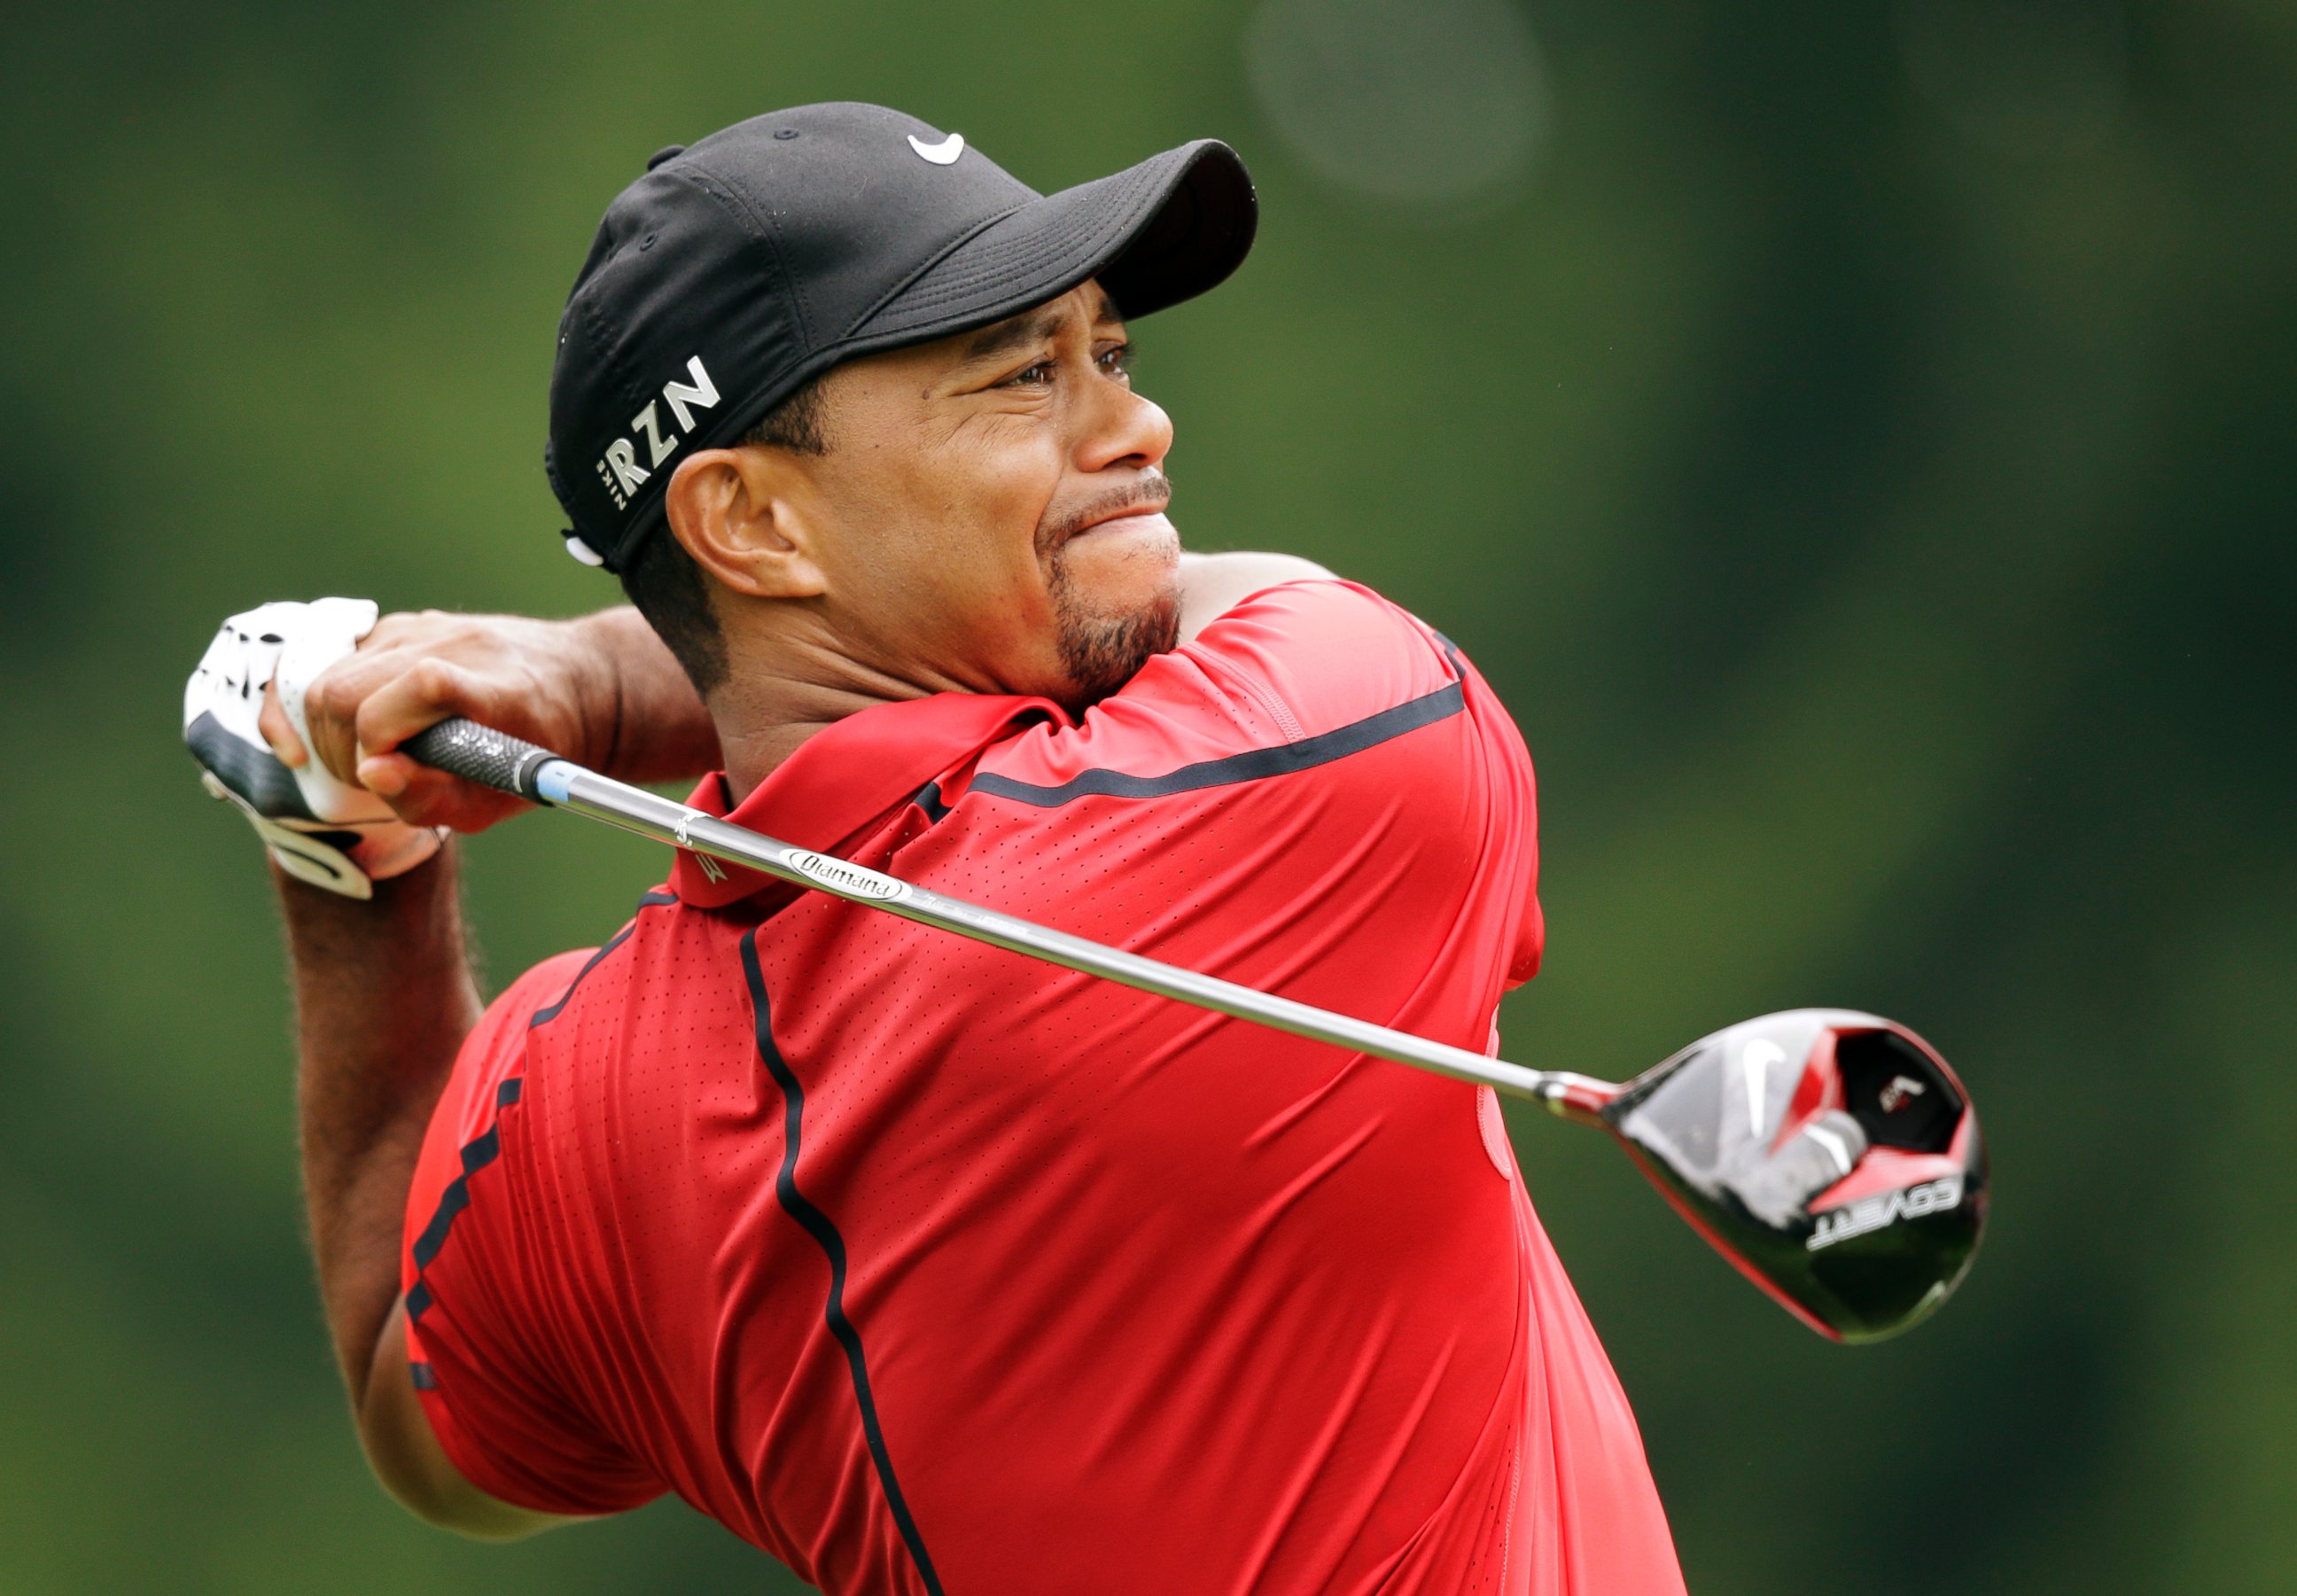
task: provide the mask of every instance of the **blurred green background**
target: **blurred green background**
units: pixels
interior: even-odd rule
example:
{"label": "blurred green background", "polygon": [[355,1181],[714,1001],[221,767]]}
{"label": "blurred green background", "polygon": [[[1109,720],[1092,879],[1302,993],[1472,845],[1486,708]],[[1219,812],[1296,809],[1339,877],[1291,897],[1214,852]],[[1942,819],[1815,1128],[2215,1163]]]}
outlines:
{"label": "blurred green background", "polygon": [[[0,1592],[713,1592],[795,1587],[679,1504],[499,1550],[422,1530],[370,1485],[343,1416],[300,1243],[283,989],[263,873],[241,823],[201,797],[177,741],[179,684],[222,614],[270,596],[369,593],[386,604],[577,613],[613,593],[563,555],[539,461],[555,314],[602,207],[655,148],[779,104],[852,96],[907,107],[1051,190],[1207,133],[1238,144],[1262,184],[1261,246],[1231,285],[1142,326],[1140,383],[1178,418],[1175,518],[1198,546],[1297,549],[1388,591],[1463,643],[1519,716],[1542,771],[1550,961],[1507,1014],[1511,1057],[1624,1073],[1742,1015],[1824,1001],[1903,1016],[1955,1058],[1982,1106],[1997,1157],[1996,1229],[1961,1298],[1907,1340],[1850,1352],[1819,1343],[1740,1283],[1594,1139],[1518,1120],[1528,1181],[1634,1401],[1694,1592],[2270,1592],[2297,1588],[2297,1279],[2286,1236],[2297,1085],[2283,1049],[2297,956],[2297,831],[2291,820],[2297,226],[2297,8],[2255,0],[1537,0],[790,5],[83,4],[0,15]],[[662,862],[645,844],[538,819],[473,845],[472,901],[493,979],[611,930]]]}

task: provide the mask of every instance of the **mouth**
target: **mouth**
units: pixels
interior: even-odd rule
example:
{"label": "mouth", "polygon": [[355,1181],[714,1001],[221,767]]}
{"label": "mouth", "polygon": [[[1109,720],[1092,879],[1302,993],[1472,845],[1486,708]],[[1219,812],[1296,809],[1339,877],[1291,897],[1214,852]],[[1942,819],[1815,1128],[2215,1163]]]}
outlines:
{"label": "mouth", "polygon": [[1040,549],[1048,555],[1073,539],[1089,535],[1146,531],[1161,524],[1173,495],[1169,484],[1161,473],[1152,473],[1120,489],[1108,493],[1082,507],[1070,517],[1040,531]]}
{"label": "mouth", "polygon": [[1162,522],[1165,518],[1165,503],[1159,503],[1112,513],[1082,525],[1070,534],[1071,539],[1099,534],[1143,530],[1151,522]]}

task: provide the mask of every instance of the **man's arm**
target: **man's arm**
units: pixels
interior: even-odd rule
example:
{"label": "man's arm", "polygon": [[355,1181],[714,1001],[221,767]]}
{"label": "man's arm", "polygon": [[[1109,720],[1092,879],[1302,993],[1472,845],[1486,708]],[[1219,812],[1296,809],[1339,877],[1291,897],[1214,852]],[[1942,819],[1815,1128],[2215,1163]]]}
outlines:
{"label": "man's arm", "polygon": [[[399,1271],[405,1208],[429,1121],[482,1006],[467,962],[452,847],[408,874],[377,883],[371,901],[336,897],[277,872],[297,1011],[300,1126],[308,1218],[325,1314],[368,1460],[390,1493],[424,1521],[479,1537],[511,1539],[570,1520],[503,1503],[467,1482],[442,1450],[411,1380]],[[317,754],[330,769],[383,794],[408,821],[478,831],[521,806],[382,750],[449,715],[464,714],[643,781],[698,775],[716,761],[715,729],[679,667],[636,611],[624,607],[568,621],[427,613],[384,617],[353,654],[323,673],[304,699],[313,748],[305,750],[269,688],[260,729],[291,766]]]}
{"label": "man's arm", "polygon": [[315,753],[328,769],[381,795],[409,823],[477,832],[526,806],[515,798],[433,771],[391,750],[409,736],[450,716],[465,716],[531,741],[621,779],[640,783],[698,778],[720,762],[715,729],[704,706],[672,655],[634,607],[622,606],[567,621],[428,612],[385,615],[354,654],[319,677],[305,700],[314,747],[306,753],[276,698],[268,698],[260,726],[268,743],[292,768]]}
{"label": "man's arm", "polygon": [[[568,621],[429,612],[386,615],[354,654],[315,682],[305,705],[316,747],[306,753],[275,699],[267,702],[261,724],[271,746],[292,767],[315,753],[329,769],[382,795],[406,821],[473,834],[525,806],[517,800],[435,771],[389,749],[441,720],[460,714],[527,739],[618,778],[638,783],[698,778],[720,762],[716,732],[705,707],[668,649],[634,608],[624,605]],[[1314,562],[1281,553],[1233,552],[1181,555],[1181,642],[1191,641],[1213,620],[1259,591],[1288,582],[1333,576]]]}
{"label": "man's arm", "polygon": [[482,1006],[466,961],[452,847],[406,875],[376,884],[372,901],[359,901],[321,891],[277,872],[296,1002],[301,1159],[309,1230],[325,1319],[369,1460],[387,1488],[416,1515],[442,1526],[493,1539],[526,1534],[566,1520],[503,1504],[470,1485],[450,1464],[423,1413],[408,1370],[403,1310],[398,1304],[403,1214],[427,1123]]}
{"label": "man's arm", "polygon": [[[442,1448],[411,1380],[405,1310],[399,1295],[404,1213],[429,1122],[482,1007],[466,958],[452,847],[407,873],[375,882],[371,901],[336,896],[277,871],[297,1010],[300,1128],[309,1224],[325,1314],[369,1463],[400,1503],[430,1523],[482,1538],[513,1538],[572,1520],[497,1501],[465,1480]],[[299,767],[315,754],[336,775],[383,794],[408,821],[475,832],[523,805],[383,751],[448,715],[467,715],[639,781],[697,776],[717,761],[715,729],[681,670],[637,612],[626,607],[567,621],[426,613],[384,617],[351,654],[324,671],[303,698],[312,747],[304,748],[268,683],[260,730],[282,760]]]}

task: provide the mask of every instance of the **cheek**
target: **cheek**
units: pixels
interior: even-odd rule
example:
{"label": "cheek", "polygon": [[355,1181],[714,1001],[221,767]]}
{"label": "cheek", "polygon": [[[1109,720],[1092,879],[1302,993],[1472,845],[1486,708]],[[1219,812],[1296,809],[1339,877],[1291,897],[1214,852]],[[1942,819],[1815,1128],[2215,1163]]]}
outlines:
{"label": "cheek", "polygon": [[1036,551],[1036,533],[1061,480],[1060,456],[1033,439],[970,426],[918,448],[915,437],[899,457],[900,468],[879,478],[866,503],[855,502],[850,521],[882,587],[879,602],[900,591],[918,622],[941,629],[963,616],[966,624],[1011,624],[1044,613],[1046,578]]}
{"label": "cheek", "polygon": [[908,553],[981,545],[1014,519],[1025,517],[1035,489],[1025,462],[1007,462],[984,447],[984,440],[964,435],[921,436],[915,431],[870,449],[867,458],[853,461],[841,484],[840,521],[863,541],[877,540]]}
{"label": "cheek", "polygon": [[1063,479],[1064,458],[1058,446],[1041,435],[1041,429],[1017,427],[1000,417],[962,440],[946,451],[936,451],[930,467],[938,492],[938,520],[949,539],[979,562],[984,579],[1005,583],[1038,568],[1037,537]]}

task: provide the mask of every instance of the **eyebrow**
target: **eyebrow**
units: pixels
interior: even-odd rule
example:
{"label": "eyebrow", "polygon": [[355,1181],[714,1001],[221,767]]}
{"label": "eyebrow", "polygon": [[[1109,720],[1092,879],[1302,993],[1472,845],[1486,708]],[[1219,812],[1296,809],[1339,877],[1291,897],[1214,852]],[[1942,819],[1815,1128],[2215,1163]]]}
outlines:
{"label": "eyebrow", "polygon": [[[982,361],[1019,347],[1044,341],[1057,332],[1066,317],[1057,306],[1046,306],[1031,314],[1023,314],[977,331],[967,343],[960,358],[967,364]],[[1094,323],[1120,320],[1108,294],[1102,289],[1094,311]]]}

